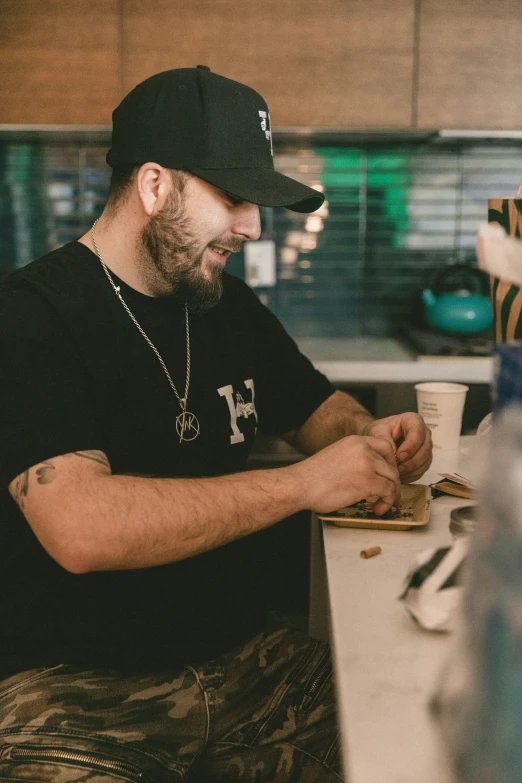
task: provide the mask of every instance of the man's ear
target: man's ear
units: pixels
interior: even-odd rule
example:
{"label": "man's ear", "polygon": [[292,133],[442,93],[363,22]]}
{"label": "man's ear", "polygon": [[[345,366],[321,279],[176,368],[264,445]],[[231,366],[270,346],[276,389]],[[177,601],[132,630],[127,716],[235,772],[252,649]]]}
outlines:
{"label": "man's ear", "polygon": [[160,165],[153,162],[142,164],[138,172],[137,177],[138,194],[142,203],[145,214],[151,217],[157,214],[162,210],[172,185],[169,171]]}

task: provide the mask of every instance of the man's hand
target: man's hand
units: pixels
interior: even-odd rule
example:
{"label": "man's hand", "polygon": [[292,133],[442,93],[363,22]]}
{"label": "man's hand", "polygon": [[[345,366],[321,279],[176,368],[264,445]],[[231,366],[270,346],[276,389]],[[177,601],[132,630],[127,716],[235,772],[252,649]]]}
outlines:
{"label": "man's hand", "polygon": [[362,434],[387,439],[395,444],[397,453],[397,463],[402,483],[410,483],[420,478],[430,466],[432,459],[432,451],[431,432],[426,426],[421,416],[412,412],[408,412],[377,420],[366,425]]}
{"label": "man's hand", "polygon": [[308,508],[317,512],[323,513],[356,503],[372,495],[376,495],[379,499],[374,506],[376,514],[381,515],[400,500],[400,477],[396,466],[395,447],[390,438],[357,436],[347,436],[324,448],[312,456],[292,466],[292,470],[297,474],[302,486],[303,497]]}

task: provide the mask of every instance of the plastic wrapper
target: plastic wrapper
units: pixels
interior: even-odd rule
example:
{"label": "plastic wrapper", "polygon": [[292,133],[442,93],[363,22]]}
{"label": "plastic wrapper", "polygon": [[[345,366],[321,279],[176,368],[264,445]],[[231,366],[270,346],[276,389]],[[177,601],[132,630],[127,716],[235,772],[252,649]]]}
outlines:
{"label": "plastic wrapper", "polygon": [[462,588],[460,584],[462,569],[468,550],[467,539],[459,539],[453,546],[423,551],[417,555],[415,565],[406,580],[405,586],[400,598],[405,609],[420,626],[431,631],[448,631],[453,630],[462,597]]}

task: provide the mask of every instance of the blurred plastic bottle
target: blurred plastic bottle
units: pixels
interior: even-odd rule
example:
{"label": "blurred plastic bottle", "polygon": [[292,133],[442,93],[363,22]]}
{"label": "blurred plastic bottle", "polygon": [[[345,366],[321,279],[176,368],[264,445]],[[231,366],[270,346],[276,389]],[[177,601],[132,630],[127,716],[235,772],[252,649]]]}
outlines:
{"label": "blurred plastic bottle", "polygon": [[471,542],[465,584],[463,608],[463,635],[460,652],[450,664],[435,702],[444,732],[453,753],[458,780],[462,783],[522,783],[522,406],[516,401],[497,414],[492,430],[491,447],[481,485],[479,519]]}

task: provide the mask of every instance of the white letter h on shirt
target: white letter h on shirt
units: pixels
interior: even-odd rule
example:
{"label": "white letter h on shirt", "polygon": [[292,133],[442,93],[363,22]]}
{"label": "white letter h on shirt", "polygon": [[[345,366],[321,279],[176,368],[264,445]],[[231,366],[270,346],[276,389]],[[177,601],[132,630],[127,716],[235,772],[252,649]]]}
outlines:
{"label": "white letter h on shirt", "polygon": [[[217,390],[220,395],[225,397],[228,405],[230,416],[230,422],[232,431],[232,435],[230,437],[230,443],[233,444],[244,442],[245,437],[237,425],[238,411],[234,399],[234,391],[232,385],[230,384],[219,388]],[[257,423],[258,418],[254,403],[255,392],[254,391],[254,384],[252,379],[243,380],[245,387],[251,390],[252,398],[251,407]]]}

